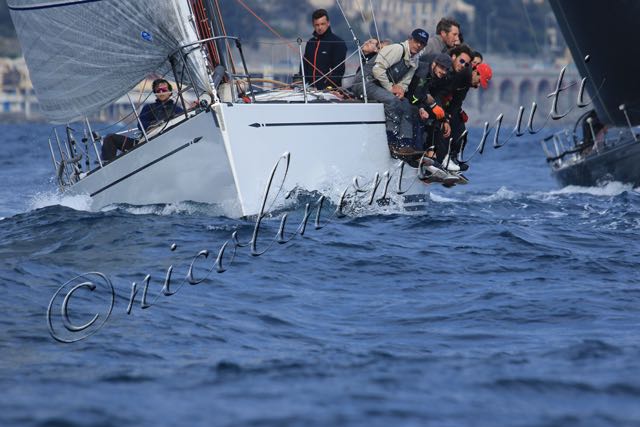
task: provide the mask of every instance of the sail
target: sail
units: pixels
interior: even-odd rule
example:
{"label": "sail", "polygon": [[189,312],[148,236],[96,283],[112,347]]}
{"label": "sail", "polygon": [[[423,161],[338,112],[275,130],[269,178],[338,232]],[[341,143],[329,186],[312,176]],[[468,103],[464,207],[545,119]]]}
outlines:
{"label": "sail", "polygon": [[[627,125],[625,117],[618,107],[622,104],[626,105],[631,121],[634,125],[640,124],[640,87],[637,83],[638,75],[638,62],[635,56],[637,47],[640,42],[640,32],[635,29],[640,15],[640,0],[619,0],[612,2],[604,2],[600,0],[550,0],[551,6],[580,73],[590,81],[587,87],[598,116],[603,123],[623,126]],[[584,60],[587,55],[591,56],[588,63]]]}
{"label": "sail", "polygon": [[[181,46],[197,40],[196,34],[189,21],[189,10],[185,0],[8,0],[8,5],[22,48],[42,113],[53,122],[62,123],[74,120],[97,111],[124,95],[149,74],[167,75],[172,71],[167,58]],[[199,80],[201,86],[206,84],[205,69],[196,55],[190,55],[189,68],[190,74]]]}

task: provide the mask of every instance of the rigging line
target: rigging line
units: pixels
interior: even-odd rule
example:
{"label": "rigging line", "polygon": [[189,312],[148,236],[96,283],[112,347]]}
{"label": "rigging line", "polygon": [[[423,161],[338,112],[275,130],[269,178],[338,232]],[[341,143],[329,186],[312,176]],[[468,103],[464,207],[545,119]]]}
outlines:
{"label": "rigging line", "polygon": [[[236,64],[234,59],[233,52],[230,46],[229,39],[225,38],[228,36],[223,19],[222,14],[218,0],[213,0],[217,11],[218,16],[218,20],[220,23],[223,34],[225,37],[224,42],[226,46],[227,51],[226,53],[231,61],[231,65],[233,74],[237,74]],[[245,93],[239,81],[234,79],[236,88],[238,94]]]}
{"label": "rigging line", "polygon": [[[239,4],[252,15],[260,22],[268,28],[275,36],[284,41],[289,48],[293,51],[297,53],[298,49],[290,43],[286,41],[286,39],[252,10],[243,0],[235,0]],[[350,99],[353,97],[349,93],[335,83],[330,77],[325,78],[336,87],[336,89],[343,93],[346,97]],[[317,71],[320,71],[313,63],[303,56],[303,60]],[[304,72],[304,67],[301,67],[301,72],[305,73]]]}
{"label": "rigging line", "polygon": [[142,99],[143,93],[145,92],[147,83],[148,83],[148,79],[144,79],[143,84],[143,86],[139,94],[138,100],[138,102],[139,105]]}
{"label": "rigging line", "polygon": [[355,0],[358,6],[360,13],[364,25],[366,25],[368,33],[370,39],[374,37],[373,36],[370,29],[370,25],[367,22],[364,12],[364,8],[360,2],[360,0]]}
{"label": "rigging line", "polygon": [[[529,13],[525,5],[523,0],[520,0],[520,3],[524,11],[529,27],[530,33],[534,41],[538,55],[542,53],[539,45],[538,42],[535,31],[532,24]],[[546,38],[546,33],[545,36]]]}
{"label": "rigging line", "polygon": [[[341,65],[345,64],[347,60],[348,60],[356,54],[359,53],[359,50],[356,50],[346,57],[341,63],[337,64],[334,68],[340,67]],[[334,69],[330,69],[327,73],[323,74],[311,83],[308,85],[313,85],[321,80],[328,77],[326,76]]]}
{"label": "rigging line", "polygon": [[380,41],[381,41],[378,27],[375,15],[375,13],[373,5],[372,0],[369,0],[370,7],[372,15],[372,19],[374,24],[375,34],[376,32],[376,37],[380,43]]}
{"label": "rigging line", "polygon": [[[191,0],[193,7],[194,15],[197,22],[198,30],[200,38],[205,39],[211,38],[213,36],[209,20],[208,20],[204,5],[202,0]],[[204,47],[208,53],[207,60],[212,69],[221,64],[221,61],[215,43],[211,40],[204,45]]]}

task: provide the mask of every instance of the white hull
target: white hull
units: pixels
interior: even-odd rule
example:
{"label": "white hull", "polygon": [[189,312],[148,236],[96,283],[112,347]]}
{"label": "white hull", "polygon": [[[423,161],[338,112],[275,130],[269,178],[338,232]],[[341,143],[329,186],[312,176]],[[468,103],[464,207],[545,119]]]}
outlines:
{"label": "white hull", "polygon": [[[222,213],[231,217],[249,216],[259,213],[270,174],[278,159],[285,153],[290,153],[290,165],[284,184],[285,192],[297,188],[320,191],[336,197],[358,177],[361,186],[372,181],[376,173],[383,175],[387,170],[397,176],[397,161],[390,159],[387,145],[382,104],[336,103],[256,103],[252,104],[219,104],[209,113],[203,112],[183,122],[80,180],[69,189],[70,193],[91,195],[93,209],[99,209],[109,204],[122,203],[138,205],[187,201],[213,203],[222,208]],[[280,166],[271,192],[276,192],[285,170],[284,161]],[[428,187],[419,183],[412,186],[410,193],[428,194]],[[405,185],[413,181],[414,170],[407,168]],[[389,190],[395,190],[398,181],[394,179]],[[383,183],[378,194],[382,194]]]}

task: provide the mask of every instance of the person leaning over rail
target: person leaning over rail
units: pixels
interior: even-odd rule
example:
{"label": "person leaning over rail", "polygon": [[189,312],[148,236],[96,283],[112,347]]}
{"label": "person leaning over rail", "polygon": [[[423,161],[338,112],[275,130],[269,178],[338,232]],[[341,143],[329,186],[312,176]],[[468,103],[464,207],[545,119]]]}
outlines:
{"label": "person leaning over rail", "polygon": [[[184,110],[176,103],[172,100],[172,86],[166,79],[155,79],[152,84],[152,90],[156,97],[156,101],[152,104],[146,104],[141,111],[139,116],[141,125],[145,131],[153,127],[163,123],[178,115],[184,114]],[[108,134],[103,141],[101,153],[101,159],[105,162],[112,161],[116,156],[118,150],[124,152],[131,149],[138,143],[138,139],[124,134]]]}
{"label": "person leaning over rail", "polygon": [[417,148],[426,152],[427,156],[435,159],[441,163],[446,153],[447,142],[451,131],[443,105],[450,84],[448,74],[452,67],[451,57],[447,54],[438,54],[432,57],[431,62],[422,62],[411,83],[408,95],[411,104],[418,109],[418,117],[416,135]]}
{"label": "person leaning over rail", "polygon": [[430,38],[428,43],[424,51],[424,55],[434,55],[440,53],[447,53],[449,49],[450,49],[461,43],[459,38],[460,36],[460,24],[452,18],[442,18],[438,23],[436,27],[436,35]]}
{"label": "person leaning over rail", "polygon": [[345,72],[345,62],[347,51],[346,43],[339,37],[332,32],[328,14],[325,9],[318,9],[312,13],[312,22],[314,30],[313,36],[307,43],[305,49],[302,67],[307,83],[312,85],[321,90],[331,87],[335,88],[342,86],[342,79]]}
{"label": "person leaning over rail", "polygon": [[[392,44],[393,42],[388,39],[379,40],[374,38],[371,38],[364,42],[361,48],[361,54],[362,64],[366,64],[370,61],[374,61],[378,53],[382,48]],[[357,67],[356,74],[360,73],[360,67]]]}
{"label": "person leaning over rail", "polygon": [[462,44],[449,50],[452,62],[452,69],[449,74],[449,84],[444,102],[444,106],[451,128],[451,142],[448,148],[447,154],[442,161],[443,166],[450,171],[463,171],[468,169],[468,164],[458,161],[458,155],[461,150],[462,142],[467,139],[463,135],[466,128],[465,124],[468,118],[462,107],[462,105],[471,86],[472,80],[472,74],[471,61],[473,52],[469,46]]}
{"label": "person leaning over rail", "polygon": [[[467,114],[462,107],[463,103],[470,88],[476,89],[480,87],[484,90],[487,90],[489,81],[492,77],[492,70],[489,64],[481,63],[476,66],[472,65],[459,72],[452,80],[452,97],[450,102],[447,106],[447,112],[450,118],[452,132],[451,136],[452,140],[449,156],[445,157],[443,163],[449,170],[459,170],[463,171],[468,169],[468,164],[462,161],[459,156],[462,156],[467,140],[467,136],[462,136],[466,130],[466,124],[469,118]],[[455,62],[466,61],[465,49],[461,46],[462,49],[458,50],[459,46],[451,50],[452,58]]]}
{"label": "person leaning over rail", "polygon": [[[352,90],[356,96],[363,98],[365,87],[368,99],[384,103],[388,141],[392,156],[408,154],[413,150],[413,131],[412,116],[414,112],[409,102],[405,97],[405,93],[418,65],[419,54],[424,49],[429,37],[427,31],[416,28],[405,42],[386,46],[380,50],[374,61],[369,61],[355,79]],[[364,76],[365,85],[363,89],[362,76]]]}
{"label": "person leaning over rail", "polygon": [[472,54],[472,66],[476,66],[483,62],[483,55],[478,51],[473,51]]}

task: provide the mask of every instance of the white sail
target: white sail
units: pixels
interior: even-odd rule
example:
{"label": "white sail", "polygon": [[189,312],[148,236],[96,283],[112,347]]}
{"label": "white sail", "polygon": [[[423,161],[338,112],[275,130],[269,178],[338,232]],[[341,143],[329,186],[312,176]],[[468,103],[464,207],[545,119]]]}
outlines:
{"label": "white sail", "polygon": [[[171,69],[167,58],[181,46],[196,41],[196,34],[189,22],[189,10],[185,0],[7,0],[11,16],[18,34],[40,106],[41,112],[51,121],[61,123],[71,121],[97,111],[125,94],[150,73],[169,74]],[[190,72],[201,84],[207,80],[202,76],[205,71],[195,53],[192,57]]]}

